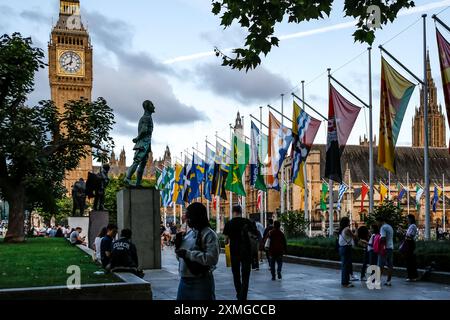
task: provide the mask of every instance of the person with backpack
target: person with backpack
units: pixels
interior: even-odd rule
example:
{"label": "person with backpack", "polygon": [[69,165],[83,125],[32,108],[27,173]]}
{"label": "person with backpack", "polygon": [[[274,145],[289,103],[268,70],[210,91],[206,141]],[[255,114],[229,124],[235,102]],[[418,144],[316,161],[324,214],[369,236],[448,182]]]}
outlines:
{"label": "person with backpack", "polygon": [[284,234],[281,230],[281,225],[279,221],[275,221],[273,229],[269,232],[268,237],[268,250],[270,258],[271,266],[270,264],[271,269],[272,281],[276,281],[275,272],[275,264],[277,264],[277,273],[278,279],[282,280],[282,276],[281,272],[282,270],[283,256],[287,250],[287,242]]}
{"label": "person with backpack", "polygon": [[269,232],[273,229],[274,221],[274,220],[270,218],[267,220],[268,224],[264,231],[263,236],[261,243],[262,248],[263,248],[266,253],[266,258],[269,265],[269,271],[271,270],[270,267],[270,257],[268,252],[269,251],[265,249],[265,243],[266,243]]}
{"label": "person with backpack", "polygon": [[376,219],[377,223],[380,228],[380,236],[374,244],[374,251],[377,246],[378,256],[378,265],[381,269],[381,273],[384,274],[384,267],[387,267],[387,279],[384,285],[391,286],[391,281],[393,270],[393,259],[394,237],[394,233],[393,229],[385,220],[385,218],[380,216]]}
{"label": "person with backpack", "polygon": [[341,260],[341,285],[346,288],[355,287],[350,281],[350,276],[352,272],[352,248],[354,244],[354,239],[355,237],[353,233],[350,229],[350,219],[347,217],[343,217],[340,222],[340,224],[337,242],[339,247],[339,253]]}
{"label": "person with backpack", "polygon": [[185,233],[178,233],[175,242],[175,251],[179,264],[179,271],[180,279],[177,296],[177,300],[215,300],[215,284],[213,274],[219,259],[220,249],[217,234],[211,229],[207,215],[207,208],[202,204],[197,202],[189,205],[186,210],[186,222],[189,228]]}
{"label": "person with backpack", "polygon": [[226,237],[226,241],[230,246],[231,266],[233,277],[234,285],[236,292],[236,296],[238,300],[243,301],[247,300],[252,260],[257,254],[258,244],[254,245],[253,242],[258,239],[257,232],[258,232],[250,220],[242,217],[242,208],[239,206],[234,206],[232,210],[233,217],[224,227],[223,233]]}

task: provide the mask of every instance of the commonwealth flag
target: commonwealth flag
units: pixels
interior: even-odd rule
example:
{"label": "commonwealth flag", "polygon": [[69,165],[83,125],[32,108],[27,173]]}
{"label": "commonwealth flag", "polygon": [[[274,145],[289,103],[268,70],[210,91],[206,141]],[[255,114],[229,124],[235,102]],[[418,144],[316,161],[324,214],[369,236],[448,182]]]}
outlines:
{"label": "commonwealth flag", "polygon": [[212,194],[212,185],[214,176],[215,162],[215,152],[210,149],[211,148],[206,147],[205,171],[204,186],[203,192],[206,199],[210,201],[212,201],[211,192]]}
{"label": "commonwealth flag", "polygon": [[424,188],[418,184],[416,184],[416,196],[415,200],[416,204],[416,209],[419,210],[420,208],[420,202],[424,192]]}
{"label": "commonwealth flag", "polygon": [[388,189],[386,185],[382,182],[380,181],[379,189],[380,197],[380,203],[383,203],[388,193]]}
{"label": "commonwealth flag", "polygon": [[346,99],[330,84],[329,91],[329,105],[328,120],[327,141],[326,154],[325,177],[340,183],[342,182],[342,171],[340,158],[361,108],[353,104]]}
{"label": "commonwealth flag", "polygon": [[391,66],[387,62],[384,58],[382,58],[381,79],[380,110],[380,123],[379,134],[378,157],[378,164],[395,174],[396,170],[394,152],[403,119],[410,99],[415,87],[415,84],[406,79]]}
{"label": "commonwealth flag", "polygon": [[174,184],[172,202],[178,204],[183,204],[183,200],[184,180],[184,168],[181,164],[177,163],[175,165],[175,177]]}
{"label": "commonwealth flag", "polygon": [[174,169],[171,167],[167,167],[164,181],[163,200],[163,205],[164,207],[168,207],[172,205],[173,190],[174,184]]}
{"label": "commonwealth flag", "polygon": [[432,204],[433,212],[436,212],[437,205],[439,201],[439,199],[442,193],[442,191],[436,184],[434,187],[434,195],[432,200]]}
{"label": "commonwealth flag", "polygon": [[322,184],[322,188],[320,202],[320,207],[322,211],[326,211],[327,208],[326,197],[329,190],[329,188],[328,183],[324,182]]}
{"label": "commonwealth flag", "polygon": [[230,170],[226,182],[226,190],[230,191],[242,196],[246,196],[245,187],[243,183],[242,179],[246,166],[249,162],[249,157],[250,149],[248,144],[239,139],[237,135],[234,135],[232,140],[233,144],[232,149],[232,161],[230,165]]}
{"label": "commonwealth flag", "polygon": [[320,120],[315,119],[302,110],[294,100],[293,107],[293,123],[292,132],[293,136],[292,159],[292,182],[302,188],[305,188],[304,182],[303,167],[305,164],[314,140],[321,124]]}
{"label": "commonwealth flag", "polygon": [[250,166],[250,185],[254,187],[255,189],[259,190],[266,191],[266,187],[262,173],[262,161],[260,156],[261,152],[260,153],[261,148],[260,146],[262,139],[261,133],[258,127],[257,127],[252,120],[251,125],[251,143]]}
{"label": "commonwealth flag", "polygon": [[289,147],[291,143],[293,138],[291,129],[283,125],[275,118],[271,112],[269,112],[269,137],[268,146],[269,158],[267,178],[268,187],[273,189],[280,190],[280,185],[278,179],[278,175],[281,168]]}
{"label": "commonwealth flag", "polygon": [[[436,33],[438,45],[441,72],[443,88],[444,93],[447,117],[450,126],[450,43],[444,38],[440,32],[436,28]],[[450,148],[450,143],[449,146]]]}
{"label": "commonwealth flag", "polygon": [[343,197],[345,193],[348,189],[349,188],[345,183],[341,183],[339,187],[338,193],[338,197],[337,208],[339,211],[341,207],[341,202]]}

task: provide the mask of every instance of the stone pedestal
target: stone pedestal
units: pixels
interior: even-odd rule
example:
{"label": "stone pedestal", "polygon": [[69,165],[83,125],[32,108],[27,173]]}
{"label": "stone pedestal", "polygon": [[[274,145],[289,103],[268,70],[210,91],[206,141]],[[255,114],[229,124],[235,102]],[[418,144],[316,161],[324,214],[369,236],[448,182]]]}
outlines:
{"label": "stone pedestal", "polygon": [[140,269],[161,269],[160,228],[160,193],[154,188],[127,188],[117,192],[117,219],[119,231],[125,228],[131,229],[132,233],[132,241],[136,244]]}
{"label": "stone pedestal", "polygon": [[109,222],[109,215],[108,211],[91,211],[89,215],[89,233],[88,231],[89,237],[88,235],[89,241],[89,248],[94,249],[93,246],[95,239],[102,229],[102,228],[107,226]]}
{"label": "stone pedestal", "polygon": [[76,229],[74,228],[80,227],[82,228],[81,237],[86,237],[85,239],[86,243],[89,243],[89,217],[68,217],[68,223],[70,227],[71,228]]}

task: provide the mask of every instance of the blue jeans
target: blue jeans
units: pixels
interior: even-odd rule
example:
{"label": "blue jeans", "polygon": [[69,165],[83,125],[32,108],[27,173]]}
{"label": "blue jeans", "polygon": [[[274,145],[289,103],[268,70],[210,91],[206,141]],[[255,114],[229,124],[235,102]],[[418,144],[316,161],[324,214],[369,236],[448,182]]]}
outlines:
{"label": "blue jeans", "polygon": [[348,285],[350,282],[350,276],[352,269],[352,246],[340,246],[339,251],[340,256],[341,260],[341,284],[344,285]]}
{"label": "blue jeans", "polygon": [[272,277],[275,277],[275,264],[277,264],[277,273],[280,274],[282,270],[283,258],[283,256],[272,256],[270,259],[270,265]]}
{"label": "blue jeans", "polygon": [[181,278],[178,289],[177,300],[215,300],[215,285],[214,278],[211,272],[206,275],[199,277],[187,277]]}

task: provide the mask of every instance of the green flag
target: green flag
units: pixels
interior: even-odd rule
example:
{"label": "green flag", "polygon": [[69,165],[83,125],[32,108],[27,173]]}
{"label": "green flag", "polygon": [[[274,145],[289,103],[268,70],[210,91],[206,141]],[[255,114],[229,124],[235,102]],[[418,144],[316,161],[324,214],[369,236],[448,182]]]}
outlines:
{"label": "green flag", "polygon": [[326,197],[329,190],[328,184],[324,182],[322,184],[322,190],[320,202],[320,207],[322,211],[326,211],[327,208]]}
{"label": "green flag", "polygon": [[243,184],[242,179],[246,166],[249,162],[250,149],[249,145],[240,140],[237,136],[233,136],[232,158],[230,165],[230,170],[226,182],[225,189],[232,192],[242,196],[246,196],[245,188]]}

